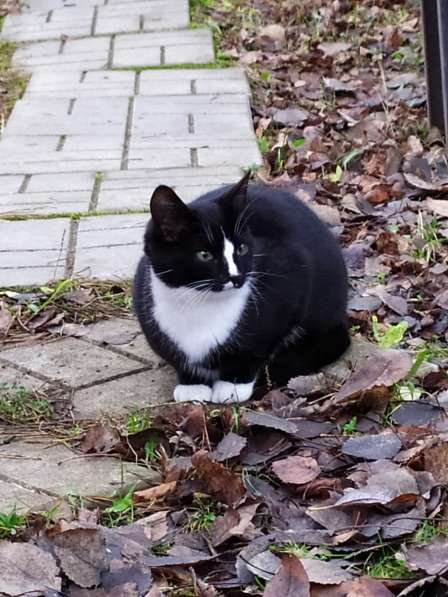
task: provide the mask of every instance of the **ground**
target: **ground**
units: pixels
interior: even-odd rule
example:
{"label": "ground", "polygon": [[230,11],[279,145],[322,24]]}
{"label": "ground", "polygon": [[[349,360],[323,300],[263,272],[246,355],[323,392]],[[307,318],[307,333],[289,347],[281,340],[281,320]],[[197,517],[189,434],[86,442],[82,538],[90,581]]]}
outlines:
{"label": "ground", "polygon": [[[10,238],[28,239],[36,229],[43,231],[38,243],[26,245],[36,263],[20,262],[20,244],[6,246],[8,262],[1,270],[35,282],[29,287],[15,288],[12,276],[1,292],[0,502],[0,570],[12,569],[7,579],[0,576],[0,592],[13,595],[50,588],[72,595],[279,595],[343,596],[446,595],[448,543],[447,516],[448,300],[448,225],[446,153],[438,132],[427,125],[418,2],[288,1],[192,0],[192,31],[206,24],[213,33],[216,59],[201,74],[189,64],[182,75],[170,74],[164,93],[199,94],[246,94],[237,66],[245,68],[251,86],[253,125],[264,162],[257,166],[256,152],[236,151],[212,120],[200,120],[205,103],[185,119],[192,135],[209,125],[202,137],[180,143],[165,137],[186,194],[227,181],[243,166],[251,167],[258,181],[287,187],[326,221],[342,243],[350,278],[349,315],[354,346],[342,360],[314,377],[298,378],[252,403],[221,408],[170,404],[173,374],[146,346],[133,317],[129,281],[81,279],[78,275],[52,283],[44,251],[63,252],[61,275],[75,274],[77,261],[95,266],[94,276],[105,278],[113,270],[129,277],[140,245],[135,233],[146,221],[144,198],[160,174],[132,167],[133,159],[151,160],[138,124],[151,125],[151,80],[159,71],[139,71],[147,56],[132,55],[121,32],[112,41],[112,63],[128,70],[108,71],[101,85],[102,104],[132,135],[119,138],[119,158],[107,153],[108,165],[89,166],[93,146],[96,160],[105,159],[105,147],[83,145],[81,123],[71,128],[66,112],[76,114],[83,96],[98,92],[99,77],[92,70],[82,79],[66,74],[64,85],[45,68],[46,54],[19,48],[20,62],[34,70],[24,101],[15,108],[0,147],[6,157],[9,137],[27,145],[23,160],[7,159],[2,181],[12,189],[0,197]],[[30,103],[42,104],[50,92],[57,95],[65,113],[54,120],[59,150],[40,161],[44,141],[28,139],[27,127],[34,123]],[[95,25],[77,17],[80,38],[93,30],[97,54],[91,53],[92,69],[103,68],[106,52],[101,43],[116,24],[140,36],[142,19],[127,17],[97,8]],[[75,39],[64,42],[45,41],[53,68],[81,60]],[[42,24],[16,30],[21,41],[52,36],[54,19],[45,13]],[[225,122],[233,133],[247,126],[235,95],[225,95],[222,104],[235,106]],[[31,135],[49,137],[43,108]],[[108,237],[106,218],[124,218]],[[164,42],[157,41],[156,64],[166,53]],[[53,232],[62,244],[42,246]],[[187,147],[191,162],[183,164],[180,156]],[[254,141],[247,131],[239,146]],[[209,152],[200,149],[207,135]],[[216,160],[207,171],[206,156]],[[49,8],[50,0],[34,0]],[[102,126],[96,116],[89,125]],[[211,61],[208,49],[201,61]]]}

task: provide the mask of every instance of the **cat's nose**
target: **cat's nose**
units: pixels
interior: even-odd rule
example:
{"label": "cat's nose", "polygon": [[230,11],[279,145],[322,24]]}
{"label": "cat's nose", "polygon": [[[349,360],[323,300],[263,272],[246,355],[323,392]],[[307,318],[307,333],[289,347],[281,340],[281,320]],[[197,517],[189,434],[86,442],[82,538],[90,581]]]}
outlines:
{"label": "cat's nose", "polygon": [[244,282],[244,277],[241,275],[238,275],[234,276],[230,276],[230,279],[232,283],[235,288],[240,288],[243,286]]}

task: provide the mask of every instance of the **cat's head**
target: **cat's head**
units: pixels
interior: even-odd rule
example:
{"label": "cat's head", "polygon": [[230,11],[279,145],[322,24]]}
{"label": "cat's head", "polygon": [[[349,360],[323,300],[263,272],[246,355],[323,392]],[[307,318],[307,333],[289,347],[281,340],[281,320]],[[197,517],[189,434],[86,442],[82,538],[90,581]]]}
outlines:
{"label": "cat's head", "polygon": [[234,186],[225,189],[213,204],[212,209],[189,208],[169,186],[158,186],[152,195],[150,207],[152,218],[148,226],[145,237],[145,252],[150,256],[151,264],[157,276],[170,286],[179,287],[187,286],[196,290],[227,291],[242,287],[247,281],[252,268],[253,252],[252,239],[247,225],[248,207],[247,196],[248,174]]}

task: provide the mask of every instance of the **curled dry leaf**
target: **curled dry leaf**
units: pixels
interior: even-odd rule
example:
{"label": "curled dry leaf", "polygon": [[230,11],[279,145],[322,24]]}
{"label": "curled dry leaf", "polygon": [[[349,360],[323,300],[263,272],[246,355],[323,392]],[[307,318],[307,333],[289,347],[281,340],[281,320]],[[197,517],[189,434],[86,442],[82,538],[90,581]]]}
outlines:
{"label": "curled dry leaf", "polygon": [[351,44],[346,42],[322,42],[316,47],[320,50],[327,56],[334,57],[341,53],[345,52],[351,48]]}
{"label": "curled dry leaf", "polygon": [[352,578],[351,574],[343,569],[337,561],[326,561],[310,558],[303,558],[301,561],[310,582],[323,585],[330,585],[339,584]]}
{"label": "curled dry leaf", "polygon": [[162,499],[170,495],[176,490],[177,484],[176,480],[171,482],[164,483],[154,487],[143,490],[138,491],[134,493],[134,499],[135,503],[138,503]]}
{"label": "curled dry leaf", "polygon": [[444,199],[437,200],[432,198],[426,198],[426,206],[434,213],[438,215],[443,217],[448,218],[448,200]]}
{"label": "curled dry leaf", "polygon": [[230,508],[228,509],[223,517],[217,519],[213,525],[212,534],[212,543],[215,547],[223,543],[232,536],[245,536],[249,530],[253,532],[254,528],[251,522],[255,514],[259,504],[250,504],[241,507],[237,510]]}
{"label": "curled dry leaf", "polygon": [[334,402],[338,403],[354,399],[364,392],[381,387],[389,387],[400,381],[407,376],[412,367],[412,359],[409,354],[403,351],[395,350],[385,350],[368,357],[365,362],[360,364],[348,380],[339,390],[334,397]]}
{"label": "curled dry leaf", "polygon": [[235,507],[241,500],[245,494],[245,490],[244,485],[240,476],[224,466],[224,465],[213,460],[211,454],[204,450],[200,450],[193,455],[192,462],[193,466],[196,470],[197,476],[206,483],[208,491],[217,499],[230,506]]}
{"label": "curled dry leaf", "polygon": [[89,428],[80,446],[81,451],[85,453],[108,453],[114,450],[120,443],[119,433],[106,425],[98,424],[90,428]]}
{"label": "curled dry leaf", "polygon": [[281,566],[275,576],[268,584],[263,594],[264,597],[310,597],[310,584],[303,565],[299,559],[292,555],[285,555],[282,559]]}
{"label": "curled dry leaf", "polygon": [[285,459],[277,461],[272,465],[272,469],[279,479],[286,483],[301,485],[308,483],[318,477],[320,473],[320,469],[319,465],[315,459],[310,457],[295,456],[291,456]]}

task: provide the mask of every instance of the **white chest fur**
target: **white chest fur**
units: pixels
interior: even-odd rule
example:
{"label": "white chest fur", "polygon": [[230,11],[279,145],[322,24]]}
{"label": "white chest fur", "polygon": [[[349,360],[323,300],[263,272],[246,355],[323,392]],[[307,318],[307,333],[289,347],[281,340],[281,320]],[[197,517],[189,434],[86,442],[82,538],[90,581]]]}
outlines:
{"label": "white chest fur", "polygon": [[242,288],[234,288],[220,292],[210,292],[206,295],[202,292],[183,287],[177,288],[169,287],[154,274],[151,269],[151,282],[153,302],[153,315],[160,328],[170,339],[186,356],[191,364],[200,362],[214,349],[226,342],[237,325],[242,315],[250,293],[249,283],[244,284]]}

